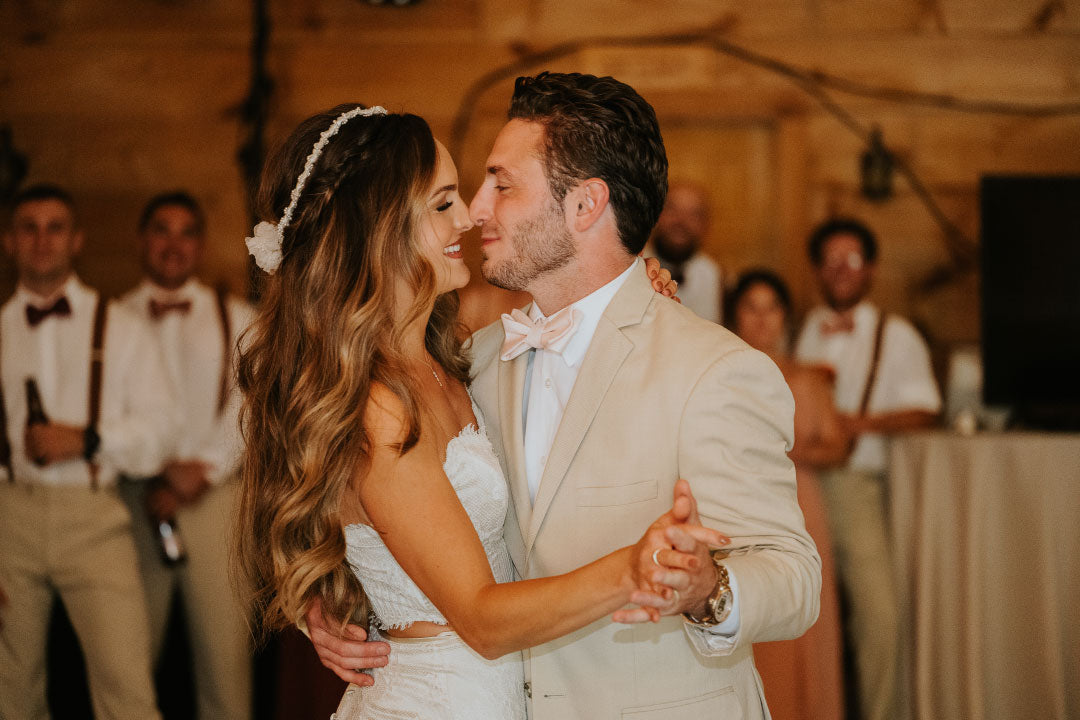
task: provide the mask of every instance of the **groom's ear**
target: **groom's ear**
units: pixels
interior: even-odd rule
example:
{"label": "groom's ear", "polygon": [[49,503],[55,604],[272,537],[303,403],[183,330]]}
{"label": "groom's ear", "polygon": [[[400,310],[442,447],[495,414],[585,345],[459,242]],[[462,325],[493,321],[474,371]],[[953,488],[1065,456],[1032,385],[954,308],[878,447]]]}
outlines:
{"label": "groom's ear", "polygon": [[598,178],[591,178],[582,182],[568,194],[569,206],[567,215],[571,220],[571,227],[578,232],[584,232],[588,230],[600,220],[608,210],[609,204],[609,189],[606,182]]}

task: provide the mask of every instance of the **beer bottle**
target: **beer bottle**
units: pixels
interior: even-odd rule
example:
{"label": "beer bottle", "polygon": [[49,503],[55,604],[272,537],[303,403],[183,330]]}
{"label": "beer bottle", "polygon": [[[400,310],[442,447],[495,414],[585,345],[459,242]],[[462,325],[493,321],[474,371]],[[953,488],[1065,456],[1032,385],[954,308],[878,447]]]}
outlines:
{"label": "beer bottle", "polygon": [[[152,515],[151,520],[157,530],[161,560],[167,566],[176,566],[185,562],[187,558],[185,545],[175,517],[157,518]],[[165,476],[158,476],[148,480],[150,493],[154,494],[163,491],[167,486]]]}
{"label": "beer bottle", "polygon": [[186,561],[186,552],[182,538],[174,518],[159,521],[157,526],[163,563],[169,566],[179,565]]}
{"label": "beer bottle", "polygon": [[[33,377],[27,377],[25,382],[27,405],[27,427],[42,424],[48,424],[48,418],[44,410],[42,401],[36,381]],[[39,466],[44,466],[45,462],[43,457],[34,457],[33,462]]]}
{"label": "beer bottle", "polygon": [[38,387],[36,381],[33,377],[28,377],[25,382],[26,387],[27,407],[28,411],[27,418],[27,425],[30,426],[38,424],[48,424],[48,418],[44,411],[43,405]]}

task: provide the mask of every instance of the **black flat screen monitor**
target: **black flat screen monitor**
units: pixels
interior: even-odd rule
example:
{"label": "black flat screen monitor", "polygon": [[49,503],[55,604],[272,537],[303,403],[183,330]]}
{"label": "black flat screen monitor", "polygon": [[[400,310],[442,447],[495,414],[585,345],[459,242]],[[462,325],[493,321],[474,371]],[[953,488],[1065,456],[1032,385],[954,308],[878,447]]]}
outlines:
{"label": "black flat screen monitor", "polygon": [[1023,414],[1077,418],[1080,407],[1080,176],[986,176],[981,181],[982,339],[985,403],[1010,406]]}

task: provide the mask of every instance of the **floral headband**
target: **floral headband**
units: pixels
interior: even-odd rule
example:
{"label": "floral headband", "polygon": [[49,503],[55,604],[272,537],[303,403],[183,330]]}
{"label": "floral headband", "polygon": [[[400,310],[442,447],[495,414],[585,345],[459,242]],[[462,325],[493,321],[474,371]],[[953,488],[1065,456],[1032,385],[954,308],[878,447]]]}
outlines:
{"label": "floral headband", "polygon": [[254,228],[254,236],[245,238],[246,247],[260,269],[272,275],[278,268],[282,260],[282,245],[285,231],[290,223],[303,189],[316,163],[329,141],[345,123],[354,118],[388,114],[381,105],[368,108],[355,108],[339,115],[329,127],[323,131],[306,160],[305,165],[291,193],[291,200],[277,224],[264,221],[257,224]]}

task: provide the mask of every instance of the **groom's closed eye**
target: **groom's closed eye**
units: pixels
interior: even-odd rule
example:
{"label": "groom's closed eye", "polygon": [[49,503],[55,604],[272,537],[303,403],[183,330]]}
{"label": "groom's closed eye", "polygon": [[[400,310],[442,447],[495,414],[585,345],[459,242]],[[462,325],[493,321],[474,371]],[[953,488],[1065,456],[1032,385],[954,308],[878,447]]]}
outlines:
{"label": "groom's closed eye", "polygon": [[498,166],[492,166],[487,169],[488,176],[492,178],[493,182],[493,187],[500,192],[509,188],[513,183],[514,179],[505,168]]}

